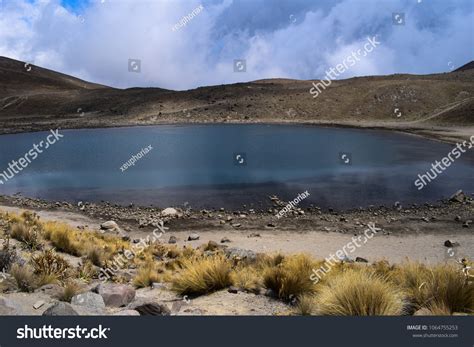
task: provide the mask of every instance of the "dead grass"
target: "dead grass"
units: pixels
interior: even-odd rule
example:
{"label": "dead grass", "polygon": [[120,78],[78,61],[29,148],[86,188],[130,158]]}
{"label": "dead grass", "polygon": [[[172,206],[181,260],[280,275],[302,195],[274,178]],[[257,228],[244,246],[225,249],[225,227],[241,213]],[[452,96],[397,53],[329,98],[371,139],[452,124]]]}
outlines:
{"label": "dead grass", "polygon": [[290,257],[286,257],[277,265],[272,267],[268,267],[264,270],[263,279],[264,286],[269,289],[273,290],[278,297],[284,300],[291,300],[301,295],[314,293],[316,288],[312,281],[310,279],[311,272],[315,264],[314,260],[307,255],[303,254],[299,254]]}
{"label": "dead grass", "polygon": [[139,269],[137,274],[133,280],[133,284],[138,288],[150,287],[153,283],[158,282],[160,282],[160,277],[156,268],[155,264],[152,262],[148,262],[145,266]]}
{"label": "dead grass", "polygon": [[313,315],[316,311],[316,305],[315,296],[313,295],[303,294],[297,298],[297,302],[294,311],[295,314],[300,315],[306,316],[309,315]]}
{"label": "dead grass", "polygon": [[28,266],[21,266],[18,264],[14,264],[11,269],[9,273],[13,276],[14,283],[19,290],[23,292],[30,292],[34,290],[38,287],[38,280],[34,274],[33,270]]}
{"label": "dead grass", "polygon": [[225,257],[219,255],[201,259],[188,259],[183,262],[181,272],[172,280],[173,290],[182,295],[202,295],[225,288],[232,285],[231,270],[231,266],[229,262]]}
{"label": "dead grass", "polygon": [[32,250],[36,250],[41,248],[41,241],[39,232],[38,227],[34,225],[30,225],[25,222],[15,222],[10,227],[9,233],[11,237],[23,243],[28,249]]}
{"label": "dead grass", "polygon": [[329,315],[368,316],[391,315],[402,315],[404,312],[404,305],[403,296],[400,290],[384,279],[373,274],[371,275],[365,272],[356,270],[350,270],[334,277],[326,284],[322,285],[317,296],[318,306],[318,313],[322,315]]}
{"label": "dead grass", "polygon": [[63,290],[59,297],[59,300],[62,301],[67,302],[71,302],[72,297],[82,292],[82,287],[76,282],[71,280],[67,282],[63,288]]}
{"label": "dead grass", "polygon": [[53,283],[59,280],[63,280],[67,276],[67,272],[69,268],[68,262],[61,256],[51,249],[42,251],[39,255],[32,256],[31,261],[33,268],[35,274],[41,278],[40,281],[43,284],[49,283]]}

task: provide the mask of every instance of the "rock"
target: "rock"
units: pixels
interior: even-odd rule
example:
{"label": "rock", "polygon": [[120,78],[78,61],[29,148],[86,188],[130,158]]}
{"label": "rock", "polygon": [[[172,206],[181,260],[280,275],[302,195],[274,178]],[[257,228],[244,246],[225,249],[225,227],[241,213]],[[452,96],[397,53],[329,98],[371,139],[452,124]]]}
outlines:
{"label": "rock", "polygon": [[38,293],[42,293],[49,296],[53,298],[58,298],[62,295],[63,291],[63,288],[57,284],[47,284],[40,287],[33,292]]}
{"label": "rock", "polygon": [[256,237],[260,237],[262,236],[258,233],[252,233],[248,236],[249,238]]}
{"label": "rock", "polygon": [[422,220],[427,223],[429,222],[429,219],[426,217],[422,217]]}
{"label": "rock", "polygon": [[190,241],[199,240],[200,236],[198,234],[194,233],[188,236],[188,241]]}
{"label": "rock", "polygon": [[271,289],[267,289],[264,293],[265,296],[274,298],[276,297],[276,293]]}
{"label": "rock", "polygon": [[45,311],[44,311],[42,315],[45,316],[75,316],[79,315],[77,311],[68,303],[62,302],[57,302],[54,304]]}
{"label": "rock", "polygon": [[464,202],[466,200],[466,196],[462,190],[459,190],[451,196],[449,200],[455,202]]}
{"label": "rock", "polygon": [[228,288],[228,292],[233,294],[237,294],[239,292],[239,288],[238,288],[234,286],[230,286],[232,287]]}
{"label": "rock", "polygon": [[451,248],[455,245],[449,240],[447,240],[444,242],[444,246],[450,248]]}
{"label": "rock", "polygon": [[161,215],[164,217],[173,217],[178,215],[178,211],[175,209],[170,207],[165,209],[161,212]]}
{"label": "rock", "polygon": [[124,310],[114,313],[113,316],[140,316],[140,313],[138,311],[134,310],[130,310],[126,309],[128,310]]}
{"label": "rock", "polygon": [[46,302],[42,300],[38,301],[33,304],[33,308],[36,310],[42,307]]}
{"label": "rock", "polygon": [[467,220],[462,226],[462,227],[467,228],[469,227],[472,222],[472,220]]}
{"label": "rock", "polygon": [[233,259],[249,260],[252,261],[256,260],[257,255],[254,251],[238,248],[228,248],[223,251],[228,258]]}
{"label": "rock", "polygon": [[112,221],[107,221],[101,224],[100,227],[101,230],[110,231],[120,231],[120,229],[117,223],[116,222],[111,220]]}
{"label": "rock", "polygon": [[231,227],[237,228],[241,226],[241,224],[239,223],[234,223],[230,225],[233,226]]}
{"label": "rock", "polygon": [[276,225],[272,223],[268,223],[266,226],[270,228],[275,228],[276,226]]}
{"label": "rock", "polygon": [[167,316],[171,314],[170,309],[165,305],[154,302],[148,301],[145,299],[140,299],[135,302],[130,304],[127,308],[129,309],[138,311],[141,316]]}
{"label": "rock", "polygon": [[26,313],[24,313],[22,308],[19,303],[10,299],[3,297],[0,296],[0,316],[9,315],[16,316],[23,315]]}
{"label": "rock", "polygon": [[355,260],[355,262],[361,262],[368,263],[368,260],[364,258],[360,257],[356,257]]}
{"label": "rock", "polygon": [[72,305],[83,306],[97,310],[95,309],[97,309],[101,310],[105,308],[105,304],[103,299],[101,295],[91,292],[87,292],[85,293],[79,294],[75,296],[71,299],[71,303]]}
{"label": "rock", "polygon": [[129,285],[119,284],[105,283],[98,286],[98,292],[102,297],[106,306],[120,307],[128,305],[135,297],[135,289]]}
{"label": "rock", "polygon": [[155,282],[152,283],[152,288],[155,289],[167,289],[168,287],[165,283]]}
{"label": "rock", "polygon": [[173,244],[177,243],[177,239],[176,236],[172,235],[171,235],[168,241],[169,244]]}
{"label": "rock", "polygon": [[233,220],[233,217],[229,216],[226,218],[227,223],[228,222],[229,222]]}
{"label": "rock", "polygon": [[457,215],[454,220],[458,222],[461,221],[461,217],[458,215]]}
{"label": "rock", "polygon": [[223,237],[220,242],[223,243],[230,243],[231,241],[229,238],[225,237]]}
{"label": "rock", "polygon": [[217,243],[217,242],[211,240],[211,241],[208,242],[206,246],[205,244],[205,249],[208,251],[214,251],[220,248],[220,247]]}

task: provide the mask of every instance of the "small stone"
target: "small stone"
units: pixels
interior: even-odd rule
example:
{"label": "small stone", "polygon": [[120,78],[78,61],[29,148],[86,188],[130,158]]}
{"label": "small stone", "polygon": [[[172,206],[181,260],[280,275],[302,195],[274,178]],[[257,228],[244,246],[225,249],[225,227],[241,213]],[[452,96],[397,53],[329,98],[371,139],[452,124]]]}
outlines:
{"label": "small stone", "polygon": [[171,235],[168,241],[169,244],[173,244],[177,243],[177,239],[176,236],[172,235]]}
{"label": "small stone", "polygon": [[260,237],[262,236],[258,233],[252,233],[247,237],[251,238],[256,237]]}
{"label": "small stone", "polygon": [[355,260],[355,262],[361,262],[368,263],[368,260],[364,258],[360,257],[356,257]]}
{"label": "small stone", "polygon": [[466,200],[466,196],[462,190],[458,190],[457,192],[453,194],[450,198],[450,201],[455,202],[464,202]]}
{"label": "small stone", "polygon": [[188,236],[188,241],[192,241],[199,240],[200,236],[198,234],[194,233]]}
{"label": "small stone", "polygon": [[220,242],[223,243],[228,243],[232,241],[228,238],[226,237],[223,237]]}
{"label": "small stone", "polygon": [[110,306],[119,307],[124,306],[130,303],[135,297],[135,289],[132,287],[127,285],[121,284],[104,283],[99,285],[98,292],[102,297],[106,306]]}
{"label": "small stone", "polygon": [[458,222],[462,221],[461,220],[461,216],[457,215],[454,220]]}
{"label": "small stone", "polygon": [[237,294],[239,292],[239,288],[235,287],[236,286],[232,286],[228,288],[228,292],[233,294]]}
{"label": "small stone", "polygon": [[33,304],[33,308],[37,310],[38,309],[42,307],[45,303],[45,301],[41,300]]}
{"label": "small stone", "polygon": [[161,215],[165,217],[170,216],[174,217],[175,216],[179,213],[178,212],[176,209],[170,207],[165,209],[161,212]]}
{"label": "small stone", "polygon": [[140,313],[138,311],[134,310],[124,310],[117,312],[112,315],[114,316],[140,316]]}
{"label": "small stone", "polygon": [[267,226],[267,227],[271,228],[275,228],[276,226],[276,225],[272,223],[268,223]]}
{"label": "small stone", "polygon": [[108,221],[101,224],[100,227],[101,230],[114,231],[119,231],[120,229],[117,223],[116,222],[111,220],[112,221]]}
{"label": "small stone", "polygon": [[429,222],[429,219],[427,217],[423,217],[422,220],[427,223]]}
{"label": "small stone", "polygon": [[75,296],[71,299],[71,303],[72,305],[89,307],[89,308],[96,309],[103,309],[105,308],[105,304],[103,299],[102,296],[96,293],[90,292],[85,292],[87,293],[82,293]]}
{"label": "small stone", "polygon": [[170,309],[166,305],[148,301],[141,299],[136,302],[129,305],[127,309],[137,310],[141,316],[167,316],[171,314]]}
{"label": "small stone", "polygon": [[231,224],[233,226],[231,227],[238,228],[242,225],[239,223],[235,223]]}
{"label": "small stone", "polygon": [[455,245],[449,240],[447,240],[444,242],[444,246],[450,248],[451,248]]}

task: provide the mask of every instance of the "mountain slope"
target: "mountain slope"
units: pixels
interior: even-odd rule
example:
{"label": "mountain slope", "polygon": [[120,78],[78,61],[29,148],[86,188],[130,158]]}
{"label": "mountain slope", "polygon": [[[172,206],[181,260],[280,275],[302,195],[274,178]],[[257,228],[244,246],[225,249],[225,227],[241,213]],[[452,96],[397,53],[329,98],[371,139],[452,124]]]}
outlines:
{"label": "mountain slope", "polygon": [[387,76],[363,77],[334,81],[315,98],[310,94],[310,90],[317,81],[306,81],[286,79],[270,79],[238,84],[204,87],[186,91],[173,91],[156,88],[144,88],[118,89],[91,83],[49,70],[34,66],[26,72],[25,63],[6,58],[0,58],[0,122],[3,132],[14,132],[49,129],[53,127],[74,128],[197,122],[285,122],[352,125],[361,126],[409,127],[428,128],[434,125],[444,127],[473,126],[474,92],[474,63],[470,63],[454,72],[429,75],[407,75],[399,74]]}

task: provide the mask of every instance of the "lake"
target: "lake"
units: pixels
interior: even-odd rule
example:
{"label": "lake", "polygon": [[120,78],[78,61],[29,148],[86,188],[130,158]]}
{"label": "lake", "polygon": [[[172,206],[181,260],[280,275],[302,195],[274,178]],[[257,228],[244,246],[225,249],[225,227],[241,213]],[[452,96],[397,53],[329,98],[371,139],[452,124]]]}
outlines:
{"label": "lake", "polygon": [[[20,193],[26,196],[74,202],[81,201],[107,201],[115,203],[162,206],[189,206],[193,208],[241,208],[245,204],[247,208],[270,206],[268,196],[275,194],[285,200],[290,200],[307,190],[311,195],[301,202],[302,206],[314,205],[326,208],[341,209],[372,205],[393,205],[396,200],[403,204],[433,202],[448,197],[458,189],[474,193],[474,151],[468,151],[421,191],[413,184],[418,175],[427,172],[435,160],[442,160],[454,146],[410,135],[379,130],[288,125],[226,125],[166,125],[141,127],[71,130],[59,131],[65,136],[42,153],[17,175],[0,186],[0,195]],[[8,168],[8,163],[25,155],[37,143],[45,139],[49,132],[0,135],[0,173]],[[121,168],[131,157],[151,145],[149,151],[123,172]]]}

